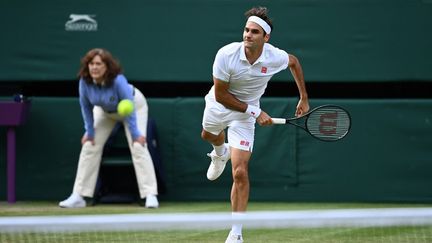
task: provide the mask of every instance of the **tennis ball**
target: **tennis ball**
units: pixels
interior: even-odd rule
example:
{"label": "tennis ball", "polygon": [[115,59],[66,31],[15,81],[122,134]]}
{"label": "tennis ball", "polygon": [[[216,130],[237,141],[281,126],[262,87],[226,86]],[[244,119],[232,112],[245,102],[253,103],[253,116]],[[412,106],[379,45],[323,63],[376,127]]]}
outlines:
{"label": "tennis ball", "polygon": [[134,109],[134,105],[132,101],[128,99],[123,99],[118,103],[117,110],[118,114],[123,117],[129,116],[133,111]]}

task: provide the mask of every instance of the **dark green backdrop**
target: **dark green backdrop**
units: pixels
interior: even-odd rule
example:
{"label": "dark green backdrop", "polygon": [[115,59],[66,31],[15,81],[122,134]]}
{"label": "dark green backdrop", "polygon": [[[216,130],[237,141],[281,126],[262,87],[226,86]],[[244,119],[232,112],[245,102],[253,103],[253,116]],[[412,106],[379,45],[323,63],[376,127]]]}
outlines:
{"label": "dark green backdrop", "polygon": [[[305,133],[290,126],[257,127],[255,151],[250,164],[251,200],[314,201],[376,201],[432,202],[432,175],[431,149],[432,125],[432,100],[331,100],[311,100],[311,105],[315,106],[326,103],[332,103],[344,106],[350,111],[353,119],[352,130],[348,137],[338,142],[328,143],[315,140]],[[52,98],[34,97],[32,103],[30,118],[24,126],[17,129],[17,200],[62,200],[71,193],[80,149],[80,139],[83,132],[83,127],[77,98]],[[229,166],[219,180],[211,182],[206,179],[206,171],[210,161],[206,155],[212,148],[200,139],[201,119],[204,103],[202,98],[153,99],[149,99],[150,114],[157,122],[163,163],[166,169],[168,189],[162,200],[229,200],[231,180]],[[262,106],[270,115],[279,116],[293,114],[296,103],[295,99],[277,98],[263,98]],[[0,200],[6,200],[5,157],[6,129],[0,127]]]}
{"label": "dark green backdrop", "polygon": [[[245,21],[243,13],[252,6],[263,5],[268,6],[275,28],[269,42],[298,56],[302,61],[308,80],[337,82],[414,80],[432,81],[431,61],[432,51],[432,0],[332,0],[265,0],[261,1],[227,0],[160,0],[156,1],[126,0],[122,1],[110,0],[81,0],[69,1],[47,0],[36,1],[22,0],[1,0],[0,28],[2,32],[0,40],[0,81],[16,80],[21,81],[37,80],[52,81],[75,79],[80,59],[89,48],[100,47],[108,48],[119,58],[129,79],[137,81],[161,81],[190,82],[211,80],[211,68],[215,53],[221,46],[234,41],[241,41]],[[67,31],[65,25],[71,14],[89,14],[97,23],[97,31]],[[292,79],[288,71],[274,78],[280,82]]]}

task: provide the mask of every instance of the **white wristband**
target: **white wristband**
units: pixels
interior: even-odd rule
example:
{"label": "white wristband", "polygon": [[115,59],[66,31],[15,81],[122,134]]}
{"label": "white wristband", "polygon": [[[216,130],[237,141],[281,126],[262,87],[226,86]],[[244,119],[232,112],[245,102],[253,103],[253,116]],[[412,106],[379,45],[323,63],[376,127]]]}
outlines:
{"label": "white wristband", "polygon": [[245,113],[250,114],[248,115],[255,117],[253,118],[257,118],[260,115],[261,111],[262,110],[258,107],[252,105],[248,105],[248,106]]}

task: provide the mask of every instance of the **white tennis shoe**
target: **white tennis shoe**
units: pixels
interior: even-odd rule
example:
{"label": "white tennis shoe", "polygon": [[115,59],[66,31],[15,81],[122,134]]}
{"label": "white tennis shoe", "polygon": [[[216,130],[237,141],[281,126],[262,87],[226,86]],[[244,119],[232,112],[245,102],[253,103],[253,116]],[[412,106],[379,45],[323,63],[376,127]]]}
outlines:
{"label": "white tennis shoe", "polygon": [[224,144],[226,149],[226,150],[224,155],[220,156],[216,155],[216,153],[214,149],[211,153],[208,153],[207,156],[211,158],[211,162],[207,172],[207,178],[210,180],[214,180],[218,178],[222,173],[223,172],[227,162],[229,161],[230,157],[230,149],[229,145],[226,143]]}
{"label": "white tennis shoe", "polygon": [[66,200],[60,202],[59,205],[60,207],[65,208],[81,208],[86,207],[86,201],[80,195],[76,193],[72,193]]}
{"label": "white tennis shoe", "polygon": [[145,207],[148,208],[157,208],[159,207],[159,203],[157,197],[155,195],[151,194],[150,194],[146,196],[146,200]]}
{"label": "white tennis shoe", "polygon": [[242,235],[236,235],[232,234],[231,230],[225,242],[226,243],[243,243],[243,240]]}

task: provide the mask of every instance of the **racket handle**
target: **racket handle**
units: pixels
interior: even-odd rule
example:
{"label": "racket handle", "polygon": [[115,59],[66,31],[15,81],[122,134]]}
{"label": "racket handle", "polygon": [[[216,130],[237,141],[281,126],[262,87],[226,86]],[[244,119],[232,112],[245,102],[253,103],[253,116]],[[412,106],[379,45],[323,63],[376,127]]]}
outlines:
{"label": "racket handle", "polygon": [[286,119],[284,118],[272,118],[273,124],[286,124]]}

